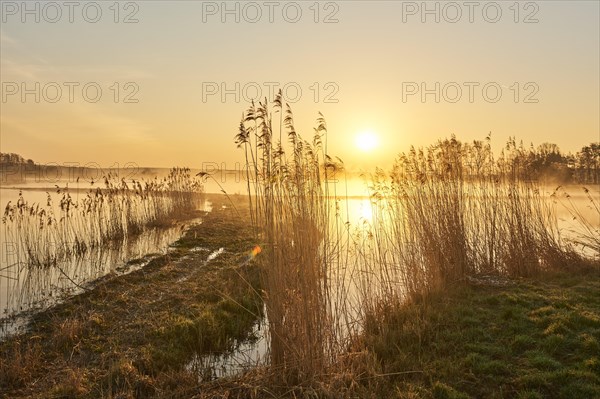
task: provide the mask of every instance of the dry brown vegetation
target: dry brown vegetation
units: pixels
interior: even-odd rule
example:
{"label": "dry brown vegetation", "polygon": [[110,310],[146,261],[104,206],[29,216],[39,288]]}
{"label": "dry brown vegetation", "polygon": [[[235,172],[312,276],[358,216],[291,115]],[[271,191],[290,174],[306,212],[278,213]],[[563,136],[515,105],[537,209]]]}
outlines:
{"label": "dry brown vegetation", "polygon": [[196,209],[198,202],[198,196],[202,191],[201,181],[192,177],[188,168],[173,168],[166,178],[146,181],[133,180],[129,182],[110,174],[103,177],[103,188],[90,189],[82,200],[74,200],[68,188],[57,188],[56,192],[61,200],[55,205],[53,196],[48,192],[46,204],[28,203],[21,192],[16,204],[7,203],[2,219],[5,241],[14,244],[13,252],[18,254],[15,264],[31,267],[45,268],[54,265],[61,260],[73,256],[80,256],[90,249],[95,248],[139,232],[149,225],[168,224],[185,213]]}
{"label": "dry brown vegetation", "polygon": [[[262,309],[256,267],[242,261],[253,244],[250,226],[242,224],[231,209],[221,208],[222,200],[214,198],[214,210],[202,216],[204,223],[191,227],[169,254],[155,258],[145,268],[120,277],[109,276],[98,282],[94,288],[34,317],[28,332],[9,338],[0,344],[0,396],[13,398],[22,397],[50,398],[57,397],[111,398],[158,397],[189,397],[198,392],[202,374],[211,375],[211,370],[194,370],[186,367],[196,354],[217,353],[229,350],[235,342],[250,338],[251,326],[261,317]],[[219,255],[207,263],[208,256],[221,248]],[[242,201],[237,207],[245,214]]]}
{"label": "dry brown vegetation", "polygon": [[[367,321],[408,302],[420,302],[429,296],[483,275],[513,278],[538,276],[543,272],[561,270],[577,271],[591,263],[561,236],[553,207],[535,182],[524,179],[524,165],[519,164],[523,149],[511,140],[497,160],[491,151],[490,138],[464,145],[453,137],[425,149],[415,149],[399,156],[391,173],[377,172],[371,180],[373,221],[357,232],[352,231],[340,205],[344,201],[343,186],[331,181],[333,176],[343,176],[343,163],[327,154],[327,128],[324,118],[320,115],[311,142],[304,140],[295,130],[291,110],[281,104],[278,97],[270,110],[267,103],[253,104],[244,116],[236,142],[244,151],[248,173],[248,194],[256,236],[263,248],[263,255],[259,258],[270,337],[269,364],[261,373],[247,377],[256,386],[279,386],[270,392],[285,396],[313,392],[318,396],[333,396],[378,376],[373,358],[355,345],[360,341]],[[361,360],[359,370],[351,366],[353,357]],[[340,376],[349,376],[339,387]]]}
{"label": "dry brown vegetation", "polygon": [[[326,127],[325,120],[320,117],[311,142],[305,140],[295,131],[290,108],[284,110],[278,96],[274,111],[279,114],[278,127],[275,132],[267,104],[252,105],[242,120],[236,141],[243,150],[247,164],[249,204],[256,236],[263,249],[257,260],[260,267],[269,329],[270,343],[269,362],[271,370],[276,370],[277,383],[291,386],[317,380],[333,366],[347,341],[338,328],[347,314],[342,307],[346,305],[337,295],[345,289],[338,281],[332,282],[345,254],[343,247],[336,245],[341,239],[340,230],[332,230],[330,223],[334,218],[336,197],[328,182],[342,165],[334,163],[327,154]],[[281,140],[284,135],[289,142],[289,154],[285,150]]]}
{"label": "dry brown vegetation", "polygon": [[375,175],[371,186],[374,217],[370,234],[374,235],[372,256],[364,257],[366,268],[373,271],[383,268],[386,279],[368,287],[369,291],[381,287],[381,292],[368,291],[365,296],[372,303],[393,302],[439,290],[477,275],[496,275],[510,277],[528,277],[538,275],[541,271],[574,267],[585,261],[564,239],[559,232],[554,206],[536,182],[522,179],[521,150],[513,142],[509,143],[498,159],[494,159],[489,138],[466,145],[453,138],[441,141],[431,147],[400,155],[388,177],[382,172]]}

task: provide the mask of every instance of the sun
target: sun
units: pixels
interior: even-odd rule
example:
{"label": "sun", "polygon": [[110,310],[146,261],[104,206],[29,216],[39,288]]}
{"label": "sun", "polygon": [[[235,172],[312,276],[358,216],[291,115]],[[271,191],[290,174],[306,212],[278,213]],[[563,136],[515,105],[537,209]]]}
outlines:
{"label": "sun", "polygon": [[378,146],[379,142],[377,135],[371,131],[363,131],[357,135],[355,143],[358,149],[365,152],[370,152]]}

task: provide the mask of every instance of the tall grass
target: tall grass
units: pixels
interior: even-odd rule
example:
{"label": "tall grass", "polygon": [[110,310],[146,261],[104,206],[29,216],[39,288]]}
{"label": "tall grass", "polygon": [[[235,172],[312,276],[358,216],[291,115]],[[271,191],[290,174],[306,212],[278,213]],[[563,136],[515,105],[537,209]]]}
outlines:
{"label": "tall grass", "polygon": [[558,186],[551,195],[567,212],[570,217],[568,231],[570,236],[568,240],[569,242],[590,256],[600,260],[600,199],[598,196],[594,197],[594,192],[586,187],[581,187],[587,204],[583,210],[578,201],[574,201],[572,195],[567,192],[564,187]]}
{"label": "tall grass", "polygon": [[45,204],[28,203],[21,192],[15,205],[8,202],[2,219],[5,243],[11,245],[11,252],[18,255],[18,263],[33,267],[49,267],[70,256],[83,254],[88,250],[139,232],[147,226],[171,223],[173,218],[195,209],[198,193],[202,192],[202,182],[192,177],[188,168],[173,168],[166,178],[147,181],[126,181],[110,174],[104,177],[104,188],[90,189],[80,201],[74,200],[68,188],[56,190],[60,200],[55,204],[52,194],[47,193],[47,200]]}
{"label": "tall grass", "polygon": [[583,260],[561,236],[555,210],[535,181],[528,179],[526,165],[520,164],[525,150],[511,139],[497,159],[492,153],[490,137],[469,144],[450,138],[424,149],[413,149],[400,155],[389,173],[377,169],[370,182],[372,219],[356,230],[351,227],[342,202],[348,200],[347,194],[334,182],[344,167],[340,160],[334,161],[327,153],[327,128],[324,118],[320,114],[311,142],[305,140],[296,132],[290,107],[283,107],[278,95],[271,110],[266,102],[254,104],[244,113],[236,140],[245,155],[248,195],[255,234],[263,250],[259,258],[270,337],[270,367],[280,381],[288,385],[320,378],[339,364],[339,359],[365,323],[380,312],[407,300],[418,300],[430,292],[443,290],[451,285],[489,276],[514,278],[534,276],[544,270],[567,267]]}
{"label": "tall grass", "polygon": [[[245,154],[251,217],[257,237],[263,250],[258,260],[260,267],[270,334],[270,366],[284,382],[292,384],[312,379],[331,365],[340,345],[335,326],[335,318],[342,313],[333,311],[336,300],[330,279],[340,263],[342,248],[331,244],[340,241],[339,233],[329,228],[334,217],[336,196],[327,181],[338,171],[341,163],[335,162],[327,155],[326,122],[320,114],[311,142],[305,140],[295,131],[292,113],[288,106],[284,108],[279,95],[274,103],[275,121],[267,103],[254,104],[245,112],[236,141]],[[282,138],[286,138],[288,143],[281,143]]]}
{"label": "tall grass", "polygon": [[511,139],[498,159],[494,159],[489,136],[483,141],[476,141],[471,144],[464,144],[452,137],[425,149],[412,149],[398,157],[390,174],[376,173],[371,186],[374,209],[373,232],[375,250],[362,258],[364,269],[382,276],[378,284],[364,287],[363,296],[367,304],[391,303],[421,296],[425,293],[438,290],[479,275],[491,275],[511,277],[534,276],[543,270],[565,267],[580,260],[578,255],[568,247],[559,232],[555,210],[536,182],[526,178],[523,165],[519,163],[521,148]]}

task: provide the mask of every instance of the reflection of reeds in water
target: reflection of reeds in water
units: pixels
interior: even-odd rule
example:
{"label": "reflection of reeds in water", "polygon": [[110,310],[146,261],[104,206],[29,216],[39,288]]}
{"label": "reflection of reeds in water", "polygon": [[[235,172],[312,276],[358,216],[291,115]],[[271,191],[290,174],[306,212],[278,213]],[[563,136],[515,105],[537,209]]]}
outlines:
{"label": "reflection of reeds in water", "polygon": [[[58,261],[56,265],[48,268],[28,267],[24,264],[18,264],[14,267],[5,269],[0,275],[0,291],[2,295],[0,299],[0,318],[9,317],[14,315],[21,311],[43,309],[54,304],[60,299],[81,291],[86,287],[88,282],[93,281],[112,272],[121,273],[127,273],[144,266],[154,256],[180,237],[181,229],[178,225],[168,228],[150,228],[145,230],[140,234],[117,241],[113,241],[101,247],[90,248],[84,254],[80,254]],[[8,265],[18,263],[18,257],[13,253],[5,253]],[[6,320],[8,325],[0,327],[0,336],[3,332],[2,327],[10,327],[10,320]]]}
{"label": "reflection of reeds in water", "polygon": [[[5,256],[0,269],[0,285],[6,288],[6,296],[4,313],[27,307],[39,299],[36,290],[48,296],[57,294],[56,289],[61,285],[54,282],[58,278],[66,280],[67,286],[75,287],[91,278],[98,277],[98,268],[93,266],[95,258],[104,259],[104,249],[117,247],[129,237],[140,232],[147,227],[170,225],[173,220],[195,209],[198,203],[198,194],[202,192],[202,181],[191,177],[189,168],[173,168],[168,176],[159,180],[126,182],[108,174],[104,179],[104,188],[91,189],[80,201],[74,201],[68,189],[57,189],[58,202],[54,203],[53,196],[48,192],[46,204],[28,204],[21,192],[16,204],[9,203],[6,207],[3,218],[3,252]],[[68,266],[72,263],[86,265],[94,270],[76,270]]]}
{"label": "reflection of reeds in water", "polygon": [[111,241],[120,240],[130,234],[140,232],[145,226],[168,224],[175,218],[196,208],[196,196],[202,189],[201,182],[191,177],[189,169],[181,168],[173,168],[167,178],[143,182],[134,180],[128,184],[124,179],[119,181],[115,176],[108,175],[104,179],[104,187],[89,191],[81,201],[75,202],[67,188],[56,190],[60,197],[57,209],[54,205],[52,197],[48,192],[46,204],[28,204],[21,192],[16,204],[7,204],[2,221],[4,225],[5,241],[11,248],[12,253],[20,254],[19,261],[29,266],[46,267],[72,255],[79,255],[90,249]]}

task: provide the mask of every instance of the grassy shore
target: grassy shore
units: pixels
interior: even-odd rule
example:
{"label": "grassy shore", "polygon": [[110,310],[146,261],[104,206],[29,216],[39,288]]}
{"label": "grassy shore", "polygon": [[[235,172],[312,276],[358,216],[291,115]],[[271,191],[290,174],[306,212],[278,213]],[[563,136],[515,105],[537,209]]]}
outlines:
{"label": "grassy shore", "polygon": [[346,374],[334,375],[319,385],[275,386],[268,384],[269,378],[257,370],[239,378],[224,380],[197,394],[195,398],[412,398],[456,399],[473,398],[577,398],[586,399],[600,397],[600,274],[597,268],[577,274],[547,274],[533,278],[513,280],[481,280],[455,286],[437,294],[430,293],[418,301],[390,307],[370,316],[364,334],[348,348]]}
{"label": "grassy shore", "polygon": [[[234,341],[247,338],[262,310],[257,269],[251,264],[243,264],[244,255],[253,247],[251,228],[241,220],[223,196],[213,196],[213,212],[202,215],[203,223],[191,227],[168,254],[154,259],[144,268],[124,276],[105,278],[92,289],[34,317],[29,332],[11,338],[0,344],[0,396],[10,398],[28,397],[45,398],[80,398],[187,397],[198,392],[199,375],[184,367],[197,354],[225,351],[231,348]],[[208,255],[222,248],[223,252],[207,263]],[[236,204],[244,215],[244,200]]]}
{"label": "grassy shore", "polygon": [[471,285],[456,287],[438,295],[432,295],[421,302],[384,310],[368,323],[364,337],[366,346],[375,356],[383,379],[372,386],[377,392],[374,397],[419,398],[600,398],[600,274],[597,269],[578,275],[556,274],[543,276],[539,279],[507,280],[505,286]]}

